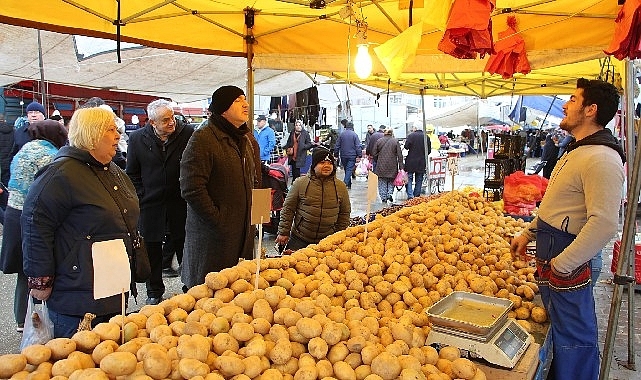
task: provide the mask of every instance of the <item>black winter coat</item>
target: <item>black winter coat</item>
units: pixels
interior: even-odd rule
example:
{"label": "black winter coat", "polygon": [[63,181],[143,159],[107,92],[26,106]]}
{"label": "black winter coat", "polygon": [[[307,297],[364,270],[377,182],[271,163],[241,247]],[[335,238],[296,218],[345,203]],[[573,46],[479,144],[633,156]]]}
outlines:
{"label": "black winter coat", "polygon": [[126,171],[135,186],[140,203],[140,217],[139,226],[142,236],[149,242],[161,242],[165,234],[167,223],[172,237],[183,238],[185,233],[185,225],[187,210],[187,205],[180,193],[180,161],[189,140],[194,131],[192,126],[176,125],[176,129],[164,144],[156,135],[150,123],[131,133],[129,140]]}
{"label": "black winter coat", "polygon": [[254,230],[250,220],[252,196],[256,175],[255,152],[251,141],[253,137],[246,125],[238,127],[246,133],[236,139],[220,128],[220,123],[229,123],[219,115],[213,115],[207,125],[195,131],[189,141],[180,163],[180,179],[181,193],[188,205],[187,212],[186,233],[181,278],[184,284],[189,287],[204,283],[205,276],[211,271],[219,271],[237,264],[240,258],[253,259]]}
{"label": "black winter coat", "polygon": [[[139,216],[138,199],[133,185],[127,175],[112,162],[107,165],[100,164],[86,151],[74,147],[66,146],[61,148],[54,161],[39,172],[27,195],[21,219],[23,241],[24,273],[29,277],[54,276],[53,289],[46,306],[58,313],[81,316],[88,312],[101,316],[117,313],[121,311],[121,295],[94,300],[94,273],[92,253],[92,243],[117,239],[122,239],[130,255],[132,244],[127,224],[135,226]],[[127,212],[121,213],[114,196]],[[126,224],[123,215],[128,218]]]}
{"label": "black winter coat", "polygon": [[[422,130],[418,130],[411,133],[407,137],[404,146],[408,153],[405,159],[405,171],[409,173],[426,173],[425,146],[425,136]],[[429,137],[427,140],[428,156],[431,151],[431,143]]]}
{"label": "black winter coat", "polygon": [[[308,150],[313,147],[309,133],[304,129],[302,129],[298,141],[298,148],[295,159],[295,164],[297,168],[301,168],[305,166]],[[289,135],[288,139],[284,147],[285,151],[288,148],[293,147],[294,143],[293,139],[295,133],[293,130]]]}
{"label": "black winter coat", "polygon": [[400,145],[397,139],[392,136],[384,136],[378,140],[374,148],[372,154],[377,163],[374,173],[382,178],[394,179],[401,168],[403,168],[403,158]]}
{"label": "black winter coat", "polygon": [[14,144],[14,127],[6,122],[0,122],[0,180],[3,184],[7,185],[10,177],[10,164],[13,156],[12,152]]}

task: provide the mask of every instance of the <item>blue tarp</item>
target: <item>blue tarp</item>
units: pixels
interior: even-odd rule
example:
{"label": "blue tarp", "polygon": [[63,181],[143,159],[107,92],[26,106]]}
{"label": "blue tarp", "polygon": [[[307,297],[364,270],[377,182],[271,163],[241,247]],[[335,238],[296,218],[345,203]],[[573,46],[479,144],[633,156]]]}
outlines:
{"label": "blue tarp", "polygon": [[[544,112],[549,112],[550,115],[560,118],[564,118],[563,110],[562,107],[565,102],[561,98],[550,96],[519,96],[515,106],[509,116],[512,121],[517,122],[525,121],[525,112],[522,111],[522,108],[529,108]],[[550,108],[551,103],[552,107]]]}

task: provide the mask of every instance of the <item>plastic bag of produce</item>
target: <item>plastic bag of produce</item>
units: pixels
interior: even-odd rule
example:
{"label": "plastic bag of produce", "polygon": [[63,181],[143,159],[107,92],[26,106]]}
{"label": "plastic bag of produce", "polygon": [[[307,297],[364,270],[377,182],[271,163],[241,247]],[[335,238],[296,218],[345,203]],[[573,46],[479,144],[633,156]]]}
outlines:
{"label": "plastic bag of produce", "polygon": [[45,300],[40,304],[35,304],[32,297],[29,294],[28,299],[28,304],[20,350],[28,346],[36,344],[45,344],[54,337],[54,328],[53,323],[49,317]]}

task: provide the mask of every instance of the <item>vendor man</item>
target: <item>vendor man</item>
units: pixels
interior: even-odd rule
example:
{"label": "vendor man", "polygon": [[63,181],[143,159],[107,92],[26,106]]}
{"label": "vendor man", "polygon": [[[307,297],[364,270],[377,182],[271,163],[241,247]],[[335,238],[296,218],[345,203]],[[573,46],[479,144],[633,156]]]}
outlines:
{"label": "vendor man", "polygon": [[563,107],[565,116],[559,127],[576,137],[576,141],[568,146],[566,153],[560,158],[552,173],[537,216],[523,232],[511,242],[512,254],[523,255],[528,242],[536,240],[536,258],[540,292],[551,323],[550,331],[553,344],[553,360],[551,368],[554,379],[585,379],[596,380],[599,376],[599,355],[597,322],[591,283],[590,263],[593,258],[617,232],[620,195],[624,179],[623,164],[625,160],[623,151],[615,138],[605,126],[614,116],[618,107],[619,95],[614,85],[598,80],[581,79],[577,80],[577,87],[570,99]]}

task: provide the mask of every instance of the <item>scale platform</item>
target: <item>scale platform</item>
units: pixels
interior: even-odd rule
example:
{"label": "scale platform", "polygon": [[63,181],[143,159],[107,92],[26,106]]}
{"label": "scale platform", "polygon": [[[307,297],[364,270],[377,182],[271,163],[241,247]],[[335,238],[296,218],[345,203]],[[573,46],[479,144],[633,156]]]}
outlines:
{"label": "scale platform", "polygon": [[527,349],[530,344],[534,342],[533,337],[525,330],[513,318],[508,318],[504,323],[492,329],[488,335],[478,335],[456,329],[433,325],[431,330],[427,337],[426,344],[438,344],[456,347],[465,350],[478,357],[482,358],[491,363],[500,366],[508,368],[513,368]]}

